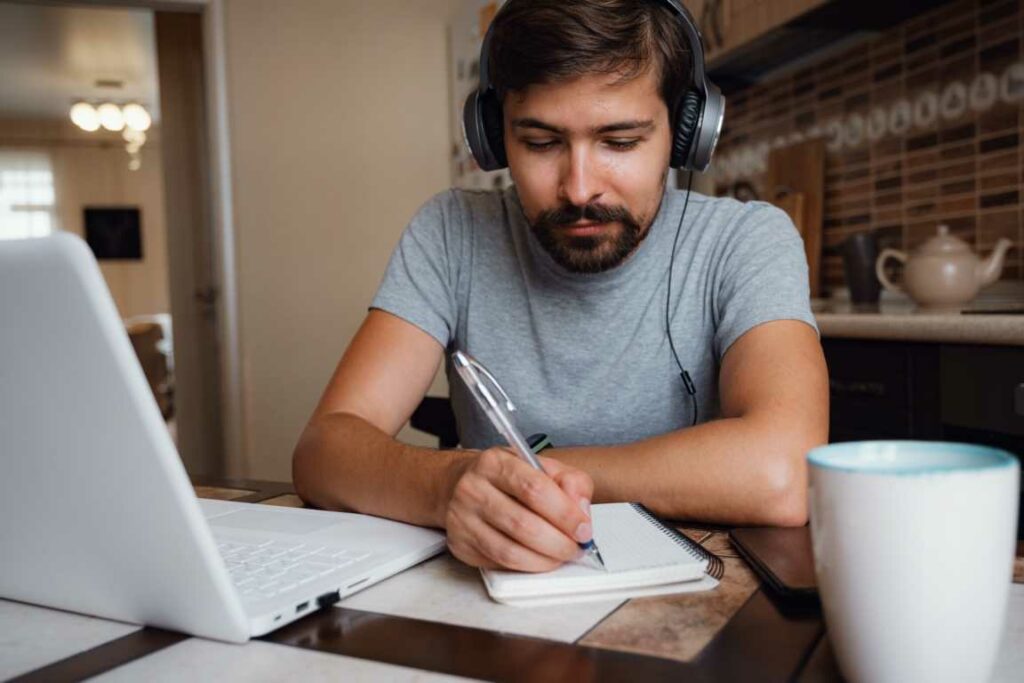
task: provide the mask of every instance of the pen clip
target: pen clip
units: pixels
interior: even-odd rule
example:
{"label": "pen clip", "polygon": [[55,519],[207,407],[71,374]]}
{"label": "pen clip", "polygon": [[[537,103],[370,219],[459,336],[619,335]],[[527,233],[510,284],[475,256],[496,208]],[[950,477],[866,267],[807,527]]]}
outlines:
{"label": "pen clip", "polygon": [[514,412],[516,409],[510,398],[496,379],[486,368],[473,358],[469,357],[469,361],[473,367],[483,373],[489,381],[492,387],[498,391],[505,403],[506,409],[510,412]]}
{"label": "pen clip", "polygon": [[[516,427],[510,415],[516,408],[507,394],[495,378],[483,365],[461,350],[456,350],[451,356],[457,372],[479,403],[497,431],[520,456],[534,468],[543,471],[543,467],[531,450],[529,445]],[[496,399],[478,374],[477,370],[488,379],[491,385],[504,400],[505,408]]]}
{"label": "pen clip", "polygon": [[487,377],[490,384],[501,396],[505,404],[506,408],[509,412],[514,412],[516,409],[510,398],[495,377],[481,364],[475,359],[462,351],[456,351],[455,356],[456,360],[464,364],[474,370],[477,370]]}

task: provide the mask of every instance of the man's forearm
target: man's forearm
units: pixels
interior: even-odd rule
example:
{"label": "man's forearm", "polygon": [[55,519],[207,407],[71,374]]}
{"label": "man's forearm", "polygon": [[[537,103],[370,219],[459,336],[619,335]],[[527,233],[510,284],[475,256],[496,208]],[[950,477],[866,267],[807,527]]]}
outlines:
{"label": "man's forearm", "polygon": [[806,450],[825,441],[828,435],[824,428],[787,431],[769,424],[742,418],[731,418],[710,422],[688,429],[621,446],[555,449],[550,455],[590,473],[595,483],[595,502],[624,501],[641,501],[658,514],[675,519],[690,519],[729,524],[800,525],[806,520]]}
{"label": "man's forearm", "polygon": [[442,527],[454,469],[473,454],[467,451],[444,451],[414,447],[401,443],[360,417],[344,413],[333,413],[315,418],[303,432],[293,458],[293,481],[299,495],[308,503],[326,509],[344,509],[386,517],[420,525]]}

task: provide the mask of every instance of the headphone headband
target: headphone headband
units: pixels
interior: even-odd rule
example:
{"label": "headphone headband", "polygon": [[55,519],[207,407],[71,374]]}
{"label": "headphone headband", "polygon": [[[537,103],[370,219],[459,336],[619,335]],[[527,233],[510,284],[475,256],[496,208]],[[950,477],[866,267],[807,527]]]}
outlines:
{"label": "headphone headband", "polygon": [[[703,84],[706,79],[704,61],[704,50],[703,41],[692,15],[678,0],[649,0],[668,9],[681,18],[681,23],[691,46],[696,46],[700,49],[690,49],[693,56],[693,62],[694,82]],[[484,90],[493,87],[489,75],[489,65],[490,45],[495,24],[504,9],[511,4],[513,0],[506,0],[488,26],[481,48],[479,64],[479,89]]]}
{"label": "headphone headband", "polygon": [[[681,94],[679,108],[685,110],[676,112],[677,130],[674,136],[671,165],[692,170],[704,171],[708,166],[719,135],[724,115],[724,100],[717,86],[708,80],[705,73],[703,40],[692,15],[679,0],[648,0],[667,8],[678,17],[689,42],[693,72],[693,91]],[[479,84],[477,90],[469,96],[464,107],[463,130],[466,142],[482,170],[496,170],[507,166],[503,146],[491,143],[499,140],[500,131],[494,128],[502,122],[487,121],[486,106],[501,108],[493,84],[490,79],[490,46],[494,27],[505,8],[515,0],[507,0],[490,22],[482,43],[479,61]]]}

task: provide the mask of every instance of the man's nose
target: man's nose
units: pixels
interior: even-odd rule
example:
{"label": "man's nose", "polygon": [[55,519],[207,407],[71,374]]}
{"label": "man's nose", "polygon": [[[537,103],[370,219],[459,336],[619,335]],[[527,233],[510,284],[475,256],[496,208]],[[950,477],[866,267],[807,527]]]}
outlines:
{"label": "man's nose", "polygon": [[562,175],[560,193],[565,201],[576,206],[584,206],[598,199],[602,193],[599,174],[594,166],[594,161],[586,148],[580,146],[571,149],[566,160]]}

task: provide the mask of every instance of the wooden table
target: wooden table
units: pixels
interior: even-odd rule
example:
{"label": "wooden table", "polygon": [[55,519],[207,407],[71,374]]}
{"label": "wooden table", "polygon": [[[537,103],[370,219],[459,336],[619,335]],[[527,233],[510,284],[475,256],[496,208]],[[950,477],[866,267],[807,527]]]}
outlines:
{"label": "wooden table", "polygon": [[[720,587],[710,592],[629,600],[607,615],[572,644],[426,620],[382,614],[339,606],[317,612],[257,640],[270,643],[443,674],[488,680],[655,681],[753,680],[764,681],[817,681],[840,680],[817,604],[785,605],[773,598],[729,545],[724,528],[684,526],[683,531],[723,558],[726,568]],[[76,680],[107,672],[193,638],[153,628],[145,628],[34,670],[16,679],[30,681]],[[265,481],[196,479],[194,483],[198,496],[273,505],[302,505],[289,485]],[[1018,561],[1017,581],[1024,581],[1024,563]]]}

